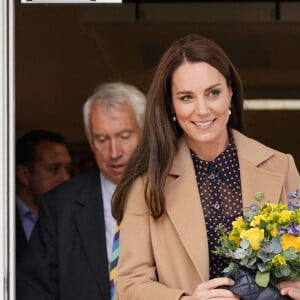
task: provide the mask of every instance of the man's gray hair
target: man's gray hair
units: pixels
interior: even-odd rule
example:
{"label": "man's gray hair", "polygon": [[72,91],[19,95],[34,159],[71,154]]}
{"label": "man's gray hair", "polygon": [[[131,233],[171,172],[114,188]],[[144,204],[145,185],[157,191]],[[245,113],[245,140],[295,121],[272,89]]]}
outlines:
{"label": "man's gray hair", "polygon": [[122,103],[126,103],[132,107],[135,113],[138,124],[142,129],[144,122],[144,116],[146,104],[146,98],[144,94],[134,86],[120,82],[112,82],[108,83],[102,84],[97,87],[92,95],[88,98],[83,106],[83,117],[84,125],[86,132],[89,136],[91,135],[90,124],[90,114],[93,106],[101,104],[106,110],[111,106]]}

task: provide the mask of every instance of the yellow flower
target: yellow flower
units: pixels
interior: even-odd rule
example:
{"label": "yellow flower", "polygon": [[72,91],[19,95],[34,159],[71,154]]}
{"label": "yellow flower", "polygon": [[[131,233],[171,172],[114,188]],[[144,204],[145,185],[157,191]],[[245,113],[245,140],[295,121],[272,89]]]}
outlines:
{"label": "yellow flower", "polygon": [[282,265],[286,265],[286,260],[282,255],[278,254],[274,256],[271,262],[273,265],[278,266]]}
{"label": "yellow flower", "polygon": [[278,208],[282,211],[282,210],[286,210],[287,209],[287,205],[281,202],[278,204]]}
{"label": "yellow flower", "polygon": [[296,252],[300,251],[300,236],[289,235],[287,234],[283,234],[282,237],[282,247],[284,251],[286,250],[290,247],[294,247]]}
{"label": "yellow flower", "polygon": [[277,223],[281,215],[281,212],[279,211],[272,211],[267,218],[267,222],[269,223],[273,223],[275,222]]}
{"label": "yellow flower", "polygon": [[266,204],[266,206],[261,210],[261,214],[267,217],[275,208],[275,204],[273,203],[270,203]]}
{"label": "yellow flower", "polygon": [[263,240],[264,236],[264,230],[262,229],[256,228],[252,228],[248,230],[243,230],[240,235],[241,240],[242,239],[246,237],[248,240],[253,250],[259,250],[260,248],[260,242]]}
{"label": "yellow flower", "polygon": [[266,216],[262,215],[256,215],[258,216],[254,216],[253,220],[251,221],[250,226],[254,227],[258,227],[260,226],[260,222],[261,220],[266,221],[267,221],[267,220]]}
{"label": "yellow flower", "polygon": [[285,210],[287,209],[287,205],[283,203],[271,203],[273,202],[269,203],[271,202],[267,203],[267,207],[272,210],[281,210],[279,211]]}
{"label": "yellow flower", "polygon": [[245,225],[243,217],[239,216],[241,217],[236,218],[236,220],[232,222],[233,228],[234,229],[238,229],[236,230],[240,231],[245,228]]}
{"label": "yellow flower", "polygon": [[241,239],[233,233],[231,232],[228,237],[229,239],[230,240],[235,242],[237,246],[239,246],[241,241]]}
{"label": "yellow flower", "polygon": [[283,224],[290,220],[292,213],[293,212],[288,210],[284,210],[282,211],[281,211],[279,219],[279,224]]}
{"label": "yellow flower", "polygon": [[270,233],[273,238],[277,237],[279,234],[279,230],[277,225],[275,224],[273,224],[272,229],[271,231],[270,229]]}
{"label": "yellow flower", "polygon": [[278,204],[272,202],[270,203],[271,202],[267,203],[267,205],[268,209],[273,210],[278,208]]}

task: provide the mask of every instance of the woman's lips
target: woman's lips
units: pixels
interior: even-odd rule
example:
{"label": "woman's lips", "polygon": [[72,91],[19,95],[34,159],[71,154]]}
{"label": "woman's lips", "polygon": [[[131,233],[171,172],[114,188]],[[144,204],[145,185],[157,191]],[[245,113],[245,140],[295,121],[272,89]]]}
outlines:
{"label": "woman's lips", "polygon": [[213,120],[211,120],[200,122],[195,121],[193,122],[196,126],[203,127],[207,127],[211,125],[212,125],[215,120],[214,118]]}

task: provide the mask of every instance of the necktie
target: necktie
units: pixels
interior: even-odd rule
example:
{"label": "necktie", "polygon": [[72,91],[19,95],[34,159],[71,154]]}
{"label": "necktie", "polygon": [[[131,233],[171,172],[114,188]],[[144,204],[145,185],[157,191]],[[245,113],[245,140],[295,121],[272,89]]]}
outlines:
{"label": "necktie", "polygon": [[116,229],[115,230],[114,241],[113,239],[112,255],[110,265],[110,272],[109,276],[110,284],[110,292],[111,298],[109,299],[114,300],[115,298],[115,289],[114,280],[116,272],[116,267],[118,262],[119,256],[119,241],[120,225],[117,225]]}

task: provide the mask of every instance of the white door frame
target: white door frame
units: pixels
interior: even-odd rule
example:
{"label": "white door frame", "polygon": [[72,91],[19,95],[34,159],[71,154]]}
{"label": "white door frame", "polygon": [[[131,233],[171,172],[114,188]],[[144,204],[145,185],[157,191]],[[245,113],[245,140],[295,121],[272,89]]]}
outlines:
{"label": "white door frame", "polygon": [[0,239],[1,243],[0,250],[0,299],[11,300],[15,300],[15,246],[14,231],[15,224],[14,220],[15,216],[14,184],[15,180],[14,169],[14,106],[15,100],[14,79],[15,75],[14,60],[14,0],[2,0],[0,3],[0,104],[0,176],[0,213],[2,217],[0,217]]}

